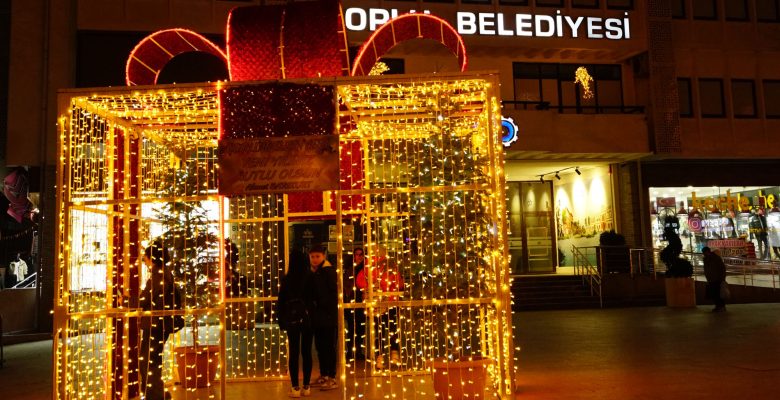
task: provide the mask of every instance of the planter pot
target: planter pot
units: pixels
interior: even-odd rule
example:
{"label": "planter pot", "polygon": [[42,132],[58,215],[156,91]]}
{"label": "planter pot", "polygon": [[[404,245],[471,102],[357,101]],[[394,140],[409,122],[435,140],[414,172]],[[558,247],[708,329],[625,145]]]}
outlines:
{"label": "planter pot", "polygon": [[215,383],[216,379],[217,368],[219,364],[219,358],[220,346],[216,345],[201,345],[199,346],[187,346],[175,348],[175,355],[179,380],[184,388],[200,388],[208,386]]}
{"label": "planter pot", "polygon": [[440,359],[432,361],[433,381],[436,398],[438,400],[485,399],[485,391],[487,383],[487,367],[492,363],[491,359],[486,358],[479,356],[473,356],[470,361],[468,357],[463,357],[455,361],[449,361],[445,359]]}
{"label": "planter pot", "polygon": [[631,261],[630,256],[630,248],[626,245],[601,245],[597,247],[597,260],[601,273],[626,273],[630,272]]}
{"label": "planter pot", "polygon": [[667,277],[665,280],[666,298],[667,306],[677,308],[688,308],[696,306],[695,283],[694,279],[691,277]]}

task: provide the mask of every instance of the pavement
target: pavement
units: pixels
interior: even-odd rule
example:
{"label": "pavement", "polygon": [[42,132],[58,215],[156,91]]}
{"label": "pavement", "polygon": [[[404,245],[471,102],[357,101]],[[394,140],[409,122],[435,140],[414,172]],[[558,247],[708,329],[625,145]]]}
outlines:
{"label": "pavement", "polygon": [[[780,385],[780,303],[729,305],[726,313],[712,313],[709,306],[678,310],[665,307],[521,312],[514,315],[516,335],[518,375],[516,399],[526,400],[547,399],[708,399],[777,399]],[[51,399],[51,340],[9,346],[5,348],[5,364],[0,371],[0,400]],[[287,385],[283,382],[230,383],[227,392],[227,399],[267,399],[286,398]],[[363,399],[385,398],[392,393],[398,398],[426,399],[434,396],[397,388],[406,384],[385,379],[383,388],[372,388]],[[313,393],[312,399],[345,399],[341,390]],[[349,392],[345,398],[351,398],[355,392]]]}

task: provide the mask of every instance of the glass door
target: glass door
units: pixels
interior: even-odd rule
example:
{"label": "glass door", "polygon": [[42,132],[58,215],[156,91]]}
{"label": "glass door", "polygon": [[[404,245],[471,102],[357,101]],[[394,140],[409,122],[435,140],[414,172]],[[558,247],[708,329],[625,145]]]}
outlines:
{"label": "glass door", "polygon": [[508,182],[508,205],[510,224],[509,247],[513,274],[528,274],[555,273],[557,262],[557,256],[554,229],[554,221],[552,191],[551,181],[545,182]]}

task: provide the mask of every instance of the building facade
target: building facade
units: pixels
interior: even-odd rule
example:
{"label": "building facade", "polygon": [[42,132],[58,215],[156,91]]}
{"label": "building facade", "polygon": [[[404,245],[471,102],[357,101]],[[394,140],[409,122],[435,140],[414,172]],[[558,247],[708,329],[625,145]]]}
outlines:
{"label": "building facade", "polygon": [[[505,147],[512,268],[515,274],[552,273],[572,263],[572,246],[587,247],[597,245],[600,232],[613,229],[625,235],[631,246],[658,245],[659,214],[672,202],[675,215],[712,220],[702,238],[723,238],[729,207],[696,204],[698,198],[750,197],[749,206],[733,210],[734,232],[750,235],[750,211],[772,222],[769,195],[779,196],[775,172],[780,164],[776,137],[780,127],[780,8],[777,0],[452,0],[416,1],[343,0],[348,40],[355,50],[388,17],[413,10],[432,13],[451,23],[465,39],[469,69],[499,71],[504,116],[516,125],[516,139]],[[227,14],[235,6],[279,3],[271,0],[226,1],[218,0],[52,0],[41,2],[11,1],[10,6],[8,74],[5,166],[30,166],[39,172],[33,185],[42,214],[39,268],[38,330],[48,331],[54,255],[56,143],[56,91],[61,88],[123,86],[127,55],[142,38],[157,30],[176,27],[194,30],[223,47]],[[422,40],[400,44],[383,56],[391,72],[418,73],[452,72],[460,69],[456,58],[438,42]],[[166,72],[168,83],[226,78],[220,67],[187,68],[193,61],[207,66],[209,59],[183,59]],[[584,66],[592,80],[577,71]],[[515,129],[507,120],[507,131]]]}

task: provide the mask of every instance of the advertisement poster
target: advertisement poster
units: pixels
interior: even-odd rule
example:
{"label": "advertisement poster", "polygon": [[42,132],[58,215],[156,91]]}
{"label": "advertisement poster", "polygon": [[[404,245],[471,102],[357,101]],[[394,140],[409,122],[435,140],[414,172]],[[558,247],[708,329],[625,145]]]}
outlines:
{"label": "advertisement poster", "polygon": [[218,153],[219,171],[219,194],[224,195],[245,195],[275,193],[305,192],[335,190],[339,188],[339,151],[337,135],[314,135],[270,138],[240,138],[224,139],[220,141]]}

